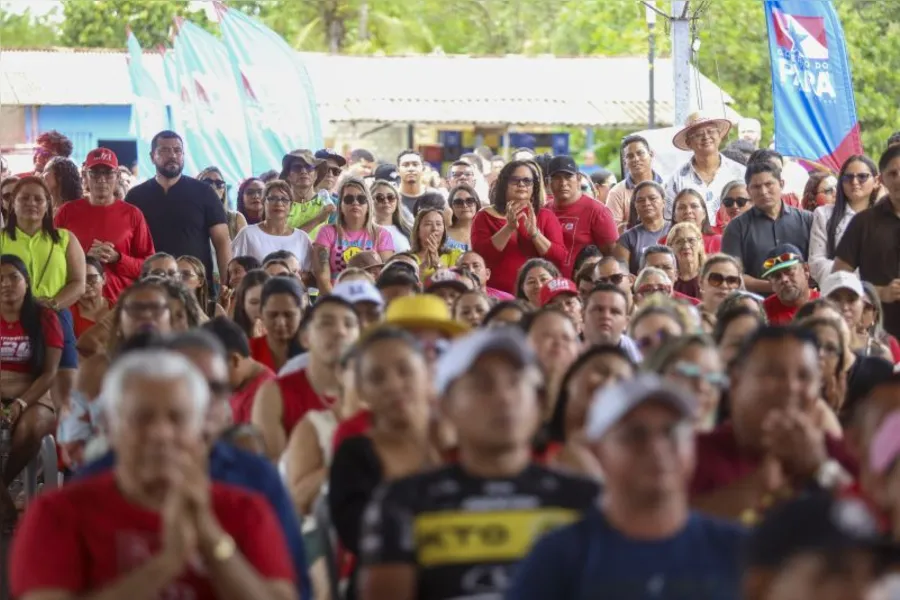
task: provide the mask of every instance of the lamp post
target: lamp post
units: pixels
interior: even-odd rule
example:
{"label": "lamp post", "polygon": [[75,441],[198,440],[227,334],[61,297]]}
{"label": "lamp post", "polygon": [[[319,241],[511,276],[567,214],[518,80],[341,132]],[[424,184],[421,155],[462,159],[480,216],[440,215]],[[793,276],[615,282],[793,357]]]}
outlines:
{"label": "lamp post", "polygon": [[656,33],[655,29],[656,21],[655,0],[647,0],[645,3],[645,19],[648,29],[648,42],[649,40],[648,55],[649,93],[648,129],[655,129],[655,62],[656,40]]}

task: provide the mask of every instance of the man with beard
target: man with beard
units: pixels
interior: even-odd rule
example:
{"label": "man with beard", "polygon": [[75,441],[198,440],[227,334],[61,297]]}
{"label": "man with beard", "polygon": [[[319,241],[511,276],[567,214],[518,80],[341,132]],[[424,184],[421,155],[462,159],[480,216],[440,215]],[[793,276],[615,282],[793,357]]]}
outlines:
{"label": "man with beard", "polygon": [[770,324],[777,325],[790,323],[799,308],[810,301],[819,297],[819,292],[809,288],[809,268],[798,248],[790,244],[782,244],[771,249],[764,263],[762,278],[769,281],[774,293],[765,299],[764,308]]}
{"label": "man with beard", "polygon": [[230,240],[224,207],[212,187],[182,173],[184,165],[184,142],[179,134],[166,130],[155,135],[151,142],[151,158],[156,170],[156,176],[132,188],[125,197],[125,201],[136,206],[142,212],[149,227],[155,249],[176,256],[194,256],[203,262],[211,288],[214,270],[210,241],[215,250],[219,273],[227,273],[227,267],[232,257]]}
{"label": "man with beard", "polygon": [[420,154],[413,150],[406,150],[398,155],[399,173],[401,178],[400,189],[401,203],[414,217],[417,200],[427,192],[434,192],[434,189],[426,186],[424,180],[425,165]]}

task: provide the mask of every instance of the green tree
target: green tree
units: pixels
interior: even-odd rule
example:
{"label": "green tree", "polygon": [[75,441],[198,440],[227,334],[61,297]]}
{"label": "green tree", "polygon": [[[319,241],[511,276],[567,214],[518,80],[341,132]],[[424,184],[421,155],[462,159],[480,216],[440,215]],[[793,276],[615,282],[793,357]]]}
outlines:
{"label": "green tree", "polygon": [[40,16],[33,15],[28,8],[21,14],[15,14],[7,11],[0,7],[0,44],[5,48],[34,48],[51,47],[58,44],[58,37],[56,29],[51,21],[56,13]]}
{"label": "green tree", "polygon": [[123,48],[126,44],[126,30],[129,25],[143,47],[152,47],[161,44],[168,44],[174,17],[182,17],[190,19],[198,25],[209,28],[210,24],[204,13],[189,10],[189,0],[67,0],[63,5],[62,44],[73,47],[90,47]]}

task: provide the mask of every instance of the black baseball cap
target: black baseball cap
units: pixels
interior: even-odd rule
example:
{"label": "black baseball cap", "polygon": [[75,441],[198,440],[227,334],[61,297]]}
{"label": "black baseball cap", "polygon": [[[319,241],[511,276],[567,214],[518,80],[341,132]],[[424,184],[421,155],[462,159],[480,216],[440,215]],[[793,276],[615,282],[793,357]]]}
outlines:
{"label": "black baseball cap", "polygon": [[555,173],[564,172],[576,175],[580,172],[576,163],[572,157],[567,155],[560,155],[552,158],[549,163],[548,168],[548,174],[551,178]]}
{"label": "black baseball cap", "polygon": [[397,166],[392,164],[381,164],[375,170],[373,176],[375,181],[386,181],[396,186],[400,184],[400,178]]}
{"label": "black baseball cap", "polygon": [[330,160],[328,159],[335,161],[339,167],[345,166],[347,162],[345,158],[334,150],[329,148],[321,149],[316,152],[314,156],[318,161]]}
{"label": "black baseball cap", "polygon": [[804,262],[803,254],[799,248],[791,244],[781,244],[772,248],[767,254],[763,264],[763,272],[760,278],[765,279],[770,275],[781,270]]}
{"label": "black baseball cap", "polygon": [[856,498],[840,498],[823,491],[810,491],[771,510],[759,525],[750,533],[744,548],[745,567],[768,569],[779,569],[796,556],[807,554],[838,554],[852,550],[869,551],[879,559],[882,565],[900,564],[900,546],[881,535],[877,520],[863,501]]}

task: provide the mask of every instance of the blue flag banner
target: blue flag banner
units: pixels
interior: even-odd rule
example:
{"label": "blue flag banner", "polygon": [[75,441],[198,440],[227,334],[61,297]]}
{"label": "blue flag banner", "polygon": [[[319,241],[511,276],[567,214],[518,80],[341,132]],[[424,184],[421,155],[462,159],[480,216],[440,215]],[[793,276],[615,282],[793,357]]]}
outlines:
{"label": "blue flag banner", "polygon": [[156,82],[144,68],[142,49],[134,34],[129,30],[127,38],[128,67],[134,98],[132,104],[132,129],[137,142],[138,168],[139,178],[146,179],[155,175],[155,168],[150,157],[150,141],[157,132],[171,127],[165,98]]}
{"label": "blue flag banner", "polygon": [[837,172],[848,157],[862,152],[850,67],[842,27],[831,0],[765,0],[772,78],[775,125],[775,148],[783,154],[814,161]]}
{"label": "blue flag banner", "polygon": [[[251,173],[251,161],[241,100],[233,83],[229,59],[221,42],[208,32],[188,21],[179,21],[174,43],[174,60],[177,76],[179,112],[183,128],[182,133],[195,165],[200,169],[210,166],[218,166],[233,190],[240,181]],[[196,176],[197,169],[185,174]]]}
{"label": "blue flag banner", "polygon": [[315,149],[323,147],[320,118],[314,90],[307,70],[296,52],[280,36],[264,25],[238,10],[229,8],[217,1],[215,6],[218,13],[225,46],[228,52],[238,90],[241,96],[252,156],[253,172],[259,174],[270,169],[280,169],[282,156],[295,148],[308,148]]}

